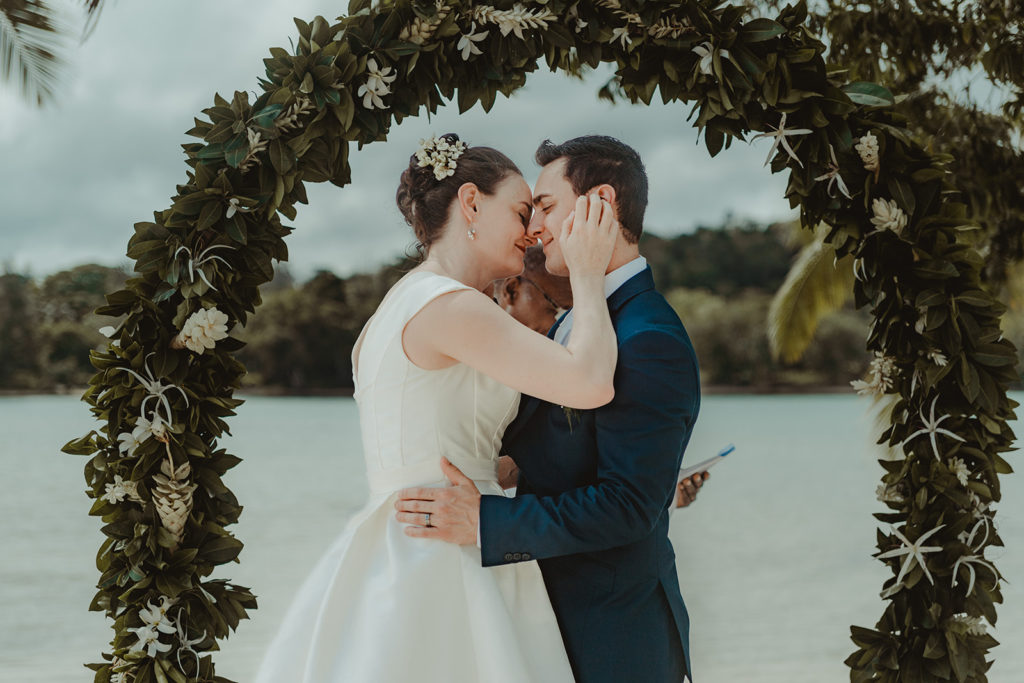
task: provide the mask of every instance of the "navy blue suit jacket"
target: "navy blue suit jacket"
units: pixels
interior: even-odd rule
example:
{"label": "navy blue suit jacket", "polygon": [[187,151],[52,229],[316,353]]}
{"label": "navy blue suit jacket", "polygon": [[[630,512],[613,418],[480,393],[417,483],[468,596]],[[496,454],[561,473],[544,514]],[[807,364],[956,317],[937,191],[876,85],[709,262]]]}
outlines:
{"label": "navy blue suit jacket", "polygon": [[677,471],[700,407],[698,362],[687,333],[675,312],[655,289],[650,267],[626,282],[607,299],[619,346],[614,400],[599,409],[573,412],[571,425],[563,407],[525,396],[517,417],[506,432],[502,451],[513,457],[521,470],[516,498],[482,496],[480,510],[481,554],[485,566],[538,559],[577,680],[583,683],[643,682],[678,683],[689,673],[688,616],[678,585],[673,548],[668,538],[669,506],[673,504]]}

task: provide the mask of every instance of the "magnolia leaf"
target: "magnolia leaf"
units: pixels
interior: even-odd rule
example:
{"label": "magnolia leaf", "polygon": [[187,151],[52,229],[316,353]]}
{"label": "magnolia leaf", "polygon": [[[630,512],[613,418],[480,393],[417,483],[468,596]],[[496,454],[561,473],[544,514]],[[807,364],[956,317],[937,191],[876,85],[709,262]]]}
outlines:
{"label": "magnolia leaf", "polygon": [[787,28],[779,23],[771,19],[765,18],[758,18],[742,26],[740,30],[740,35],[746,42],[751,43],[761,42],[769,40],[785,33]]}
{"label": "magnolia leaf", "polygon": [[869,82],[860,81],[846,85],[842,89],[852,101],[858,104],[871,107],[886,107],[895,105],[895,98],[889,90],[879,85]]}

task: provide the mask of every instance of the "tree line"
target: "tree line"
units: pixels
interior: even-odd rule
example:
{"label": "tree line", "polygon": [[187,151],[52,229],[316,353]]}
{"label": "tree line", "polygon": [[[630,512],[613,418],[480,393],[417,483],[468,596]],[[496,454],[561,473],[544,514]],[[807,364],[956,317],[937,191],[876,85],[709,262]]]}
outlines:
{"label": "tree line", "polygon": [[[640,246],[655,274],[656,283],[683,320],[700,358],[702,381],[707,386],[735,387],[741,390],[764,391],[841,386],[863,374],[870,359],[864,348],[869,316],[847,307],[824,318],[808,351],[798,363],[788,365],[771,359],[765,324],[771,299],[782,283],[799,247],[790,243],[788,225],[745,225],[699,229],[670,239],[646,234]],[[298,284],[281,265],[276,278],[262,289],[263,303],[245,328],[231,333],[247,343],[237,356],[248,367],[247,385],[249,389],[300,393],[341,392],[352,389],[350,353],[359,333],[389,288],[416,263],[404,257],[373,272],[342,277],[325,270]],[[119,289],[129,273],[119,269],[88,263],[38,279],[17,272],[0,273],[0,390],[42,391],[73,390],[85,385],[94,372],[87,352],[106,343],[99,329],[118,321],[92,312],[104,302],[103,294]],[[1006,322],[1007,335],[1024,334],[1024,317],[1012,308]]]}

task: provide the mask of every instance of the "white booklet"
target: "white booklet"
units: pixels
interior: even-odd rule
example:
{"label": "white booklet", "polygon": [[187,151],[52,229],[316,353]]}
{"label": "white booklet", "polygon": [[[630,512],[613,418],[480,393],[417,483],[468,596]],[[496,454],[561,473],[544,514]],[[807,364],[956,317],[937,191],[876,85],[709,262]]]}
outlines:
{"label": "white booklet", "polygon": [[735,450],[734,444],[729,444],[716,455],[708,459],[689,467],[681,468],[677,479],[677,483],[697,473],[705,471],[722,461],[727,455]]}

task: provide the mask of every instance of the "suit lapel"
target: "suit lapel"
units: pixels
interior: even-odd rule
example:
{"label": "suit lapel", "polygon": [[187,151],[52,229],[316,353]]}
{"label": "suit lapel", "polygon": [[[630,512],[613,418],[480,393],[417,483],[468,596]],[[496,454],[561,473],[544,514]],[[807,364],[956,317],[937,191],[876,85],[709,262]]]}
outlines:
{"label": "suit lapel", "polygon": [[654,289],[653,273],[649,265],[645,269],[625,282],[608,297],[608,304],[610,313],[614,319],[619,310],[630,300],[636,296],[646,291]]}

